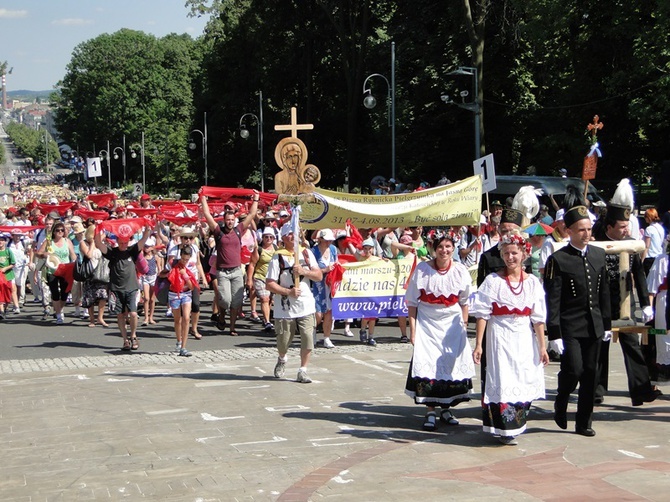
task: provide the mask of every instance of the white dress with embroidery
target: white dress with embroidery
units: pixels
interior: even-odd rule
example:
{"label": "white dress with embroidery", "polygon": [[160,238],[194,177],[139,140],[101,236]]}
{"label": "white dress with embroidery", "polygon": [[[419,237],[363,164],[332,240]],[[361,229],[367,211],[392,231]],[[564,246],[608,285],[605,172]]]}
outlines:
{"label": "white dress with embroidery", "polygon": [[[666,322],[666,313],[667,291],[668,286],[667,279],[669,258],[667,254],[663,254],[656,257],[647,277],[647,281],[648,293],[656,295],[654,307],[655,314],[654,327],[658,329],[667,329]],[[656,349],[656,371],[658,374],[652,384],[657,385],[667,385],[670,381],[670,335],[655,335]]]}
{"label": "white dress with embroidery", "polygon": [[486,375],[484,403],[523,403],[545,397],[545,390],[543,365],[540,360],[539,349],[531,323],[546,323],[546,307],[544,290],[539,280],[533,274],[524,278],[522,291],[516,296],[512,291],[504,278],[494,273],[488,276],[477,291],[470,309],[470,316],[487,320],[486,337]]}
{"label": "white dress with embroidery", "polygon": [[467,332],[462,322],[462,306],[467,304],[471,282],[471,277],[467,269],[461,264],[453,261],[447,273],[438,272],[427,262],[420,262],[411,277],[405,296],[408,307],[416,307],[417,311],[413,357],[406,384],[405,393],[413,398],[417,404],[450,405],[467,400],[472,385],[471,380],[475,373],[471,347],[467,338]]}

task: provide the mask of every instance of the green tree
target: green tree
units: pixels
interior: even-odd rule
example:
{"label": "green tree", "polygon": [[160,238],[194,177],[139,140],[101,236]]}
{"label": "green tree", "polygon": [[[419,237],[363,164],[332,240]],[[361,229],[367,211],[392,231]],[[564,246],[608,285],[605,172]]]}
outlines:
{"label": "green tree", "polygon": [[[64,139],[73,144],[79,144],[83,152],[92,151],[94,146],[99,150],[110,140],[112,150],[120,144],[124,134],[127,146],[140,142],[141,133],[145,132],[145,149],[147,181],[150,187],[166,189],[168,185],[174,186],[177,179],[181,187],[194,183],[200,176],[188,169],[187,144],[189,123],[193,113],[192,79],[197,75],[199,53],[193,40],[187,35],[169,35],[160,39],[142,32],[123,29],[113,34],[104,34],[83,43],[75,48],[65,76],[53,98],[57,108],[56,124]],[[129,181],[140,181],[142,176],[139,158],[133,161],[127,151]],[[112,162],[113,179],[119,180],[123,177],[120,162]],[[167,156],[170,167],[168,180],[161,169],[151,168],[163,164]]]}

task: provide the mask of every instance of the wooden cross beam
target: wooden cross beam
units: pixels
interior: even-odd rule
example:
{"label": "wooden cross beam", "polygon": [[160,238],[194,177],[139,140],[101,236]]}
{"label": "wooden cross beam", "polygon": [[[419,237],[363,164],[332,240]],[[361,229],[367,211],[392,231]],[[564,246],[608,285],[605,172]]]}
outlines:
{"label": "wooden cross beam", "polygon": [[297,124],[297,107],[291,107],[291,124],[285,125],[275,125],[274,129],[277,131],[291,131],[291,137],[297,138],[297,130],[311,130],[314,128],[313,124]]}

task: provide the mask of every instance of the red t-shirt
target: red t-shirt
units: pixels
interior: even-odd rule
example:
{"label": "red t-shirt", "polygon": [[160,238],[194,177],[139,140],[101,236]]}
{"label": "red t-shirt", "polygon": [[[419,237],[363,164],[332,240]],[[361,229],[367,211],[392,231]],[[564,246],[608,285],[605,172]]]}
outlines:
{"label": "red t-shirt", "polygon": [[217,253],[216,264],[216,269],[224,269],[233,268],[241,266],[241,240],[237,233],[241,236],[245,229],[243,223],[239,223],[237,227],[229,232],[224,232],[221,228],[221,226],[217,226],[214,231],[214,235]]}

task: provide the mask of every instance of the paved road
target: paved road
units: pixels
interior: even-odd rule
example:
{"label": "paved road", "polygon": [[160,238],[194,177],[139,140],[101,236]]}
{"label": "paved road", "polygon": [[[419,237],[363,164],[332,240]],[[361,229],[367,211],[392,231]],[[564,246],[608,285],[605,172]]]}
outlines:
{"label": "paved road", "polygon": [[[558,366],[553,363],[545,371],[549,400],[535,402],[528,431],[520,437],[518,446],[503,446],[481,430],[478,396],[454,410],[462,425],[441,425],[435,434],[420,430],[424,410],[402,393],[411,350],[405,345],[388,343],[374,348],[360,345],[316,350],[309,371],[315,382],[305,385],[294,382],[298,358],[296,349],[290,350],[286,380],[273,378],[274,351],[261,348],[200,351],[191,359],[151,353],[89,357],[85,368],[77,358],[59,358],[60,370],[26,371],[0,375],[0,450],[0,501],[142,500],[165,501],[337,501],[478,500],[666,500],[670,489],[669,399],[634,409],[625,394],[625,374],[618,346],[612,345],[611,393],[595,415],[596,438],[586,438],[554,426],[551,410]],[[11,333],[1,329],[5,345]],[[573,420],[574,400],[569,407],[569,418]]]}
{"label": "paved road", "polygon": [[[0,357],[0,371],[2,371],[2,361],[46,359],[72,357],[118,356],[127,354],[120,350],[122,344],[119,331],[111,316],[105,316],[110,328],[87,328],[88,321],[74,318],[74,307],[66,306],[65,325],[56,325],[54,319],[42,322],[42,309],[38,304],[27,303],[20,314],[10,314],[0,324],[0,330],[5,338]],[[228,330],[220,332],[209,319],[213,297],[213,291],[206,291],[202,294],[204,314],[200,323],[203,340],[196,340],[191,337],[188,347],[197,357],[199,352],[210,350],[249,349],[275,349],[275,336],[263,331],[258,324],[243,320],[238,323],[238,337],[231,337]],[[166,307],[159,307],[158,324],[153,326],[141,326],[137,329],[140,340],[140,354],[163,354],[174,351],[175,339],[172,320],[164,316]],[[381,320],[377,341],[381,344],[398,342],[400,334],[397,323],[390,320]],[[343,337],[343,330],[338,325],[332,338],[337,346],[355,346],[360,344],[357,338]],[[249,313],[249,307],[246,303],[244,309]]]}

